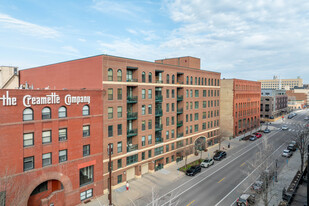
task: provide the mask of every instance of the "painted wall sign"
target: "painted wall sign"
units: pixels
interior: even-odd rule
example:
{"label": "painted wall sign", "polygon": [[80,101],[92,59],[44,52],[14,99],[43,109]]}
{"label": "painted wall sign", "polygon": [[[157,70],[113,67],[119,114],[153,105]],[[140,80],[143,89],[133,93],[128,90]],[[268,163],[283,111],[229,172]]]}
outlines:
{"label": "painted wall sign", "polygon": [[[38,96],[40,97],[29,95],[24,95],[22,99],[23,99],[23,105],[26,107],[30,107],[34,105],[45,105],[56,104],[60,104],[61,99],[59,95],[54,92],[51,92],[53,93],[43,96]],[[91,98],[90,96],[72,96],[71,94],[67,94],[64,98],[64,103],[67,105],[85,103],[90,104]],[[16,106],[17,104],[17,97],[10,97],[9,92],[10,91],[6,91],[6,92],[1,98],[0,96],[0,100],[2,100],[2,105],[5,106]]]}

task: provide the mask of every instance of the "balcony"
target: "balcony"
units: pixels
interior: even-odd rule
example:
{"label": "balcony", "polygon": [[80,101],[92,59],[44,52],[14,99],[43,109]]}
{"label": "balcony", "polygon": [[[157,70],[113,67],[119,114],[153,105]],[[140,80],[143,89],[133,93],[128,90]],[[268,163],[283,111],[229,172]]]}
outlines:
{"label": "balcony", "polygon": [[163,138],[160,138],[156,137],[155,140],[155,144],[158,144],[163,143]]}
{"label": "balcony", "polygon": [[177,101],[183,101],[183,95],[177,95]]}
{"label": "balcony", "polygon": [[137,79],[129,78],[131,79],[127,79],[127,82],[138,82],[138,79]]}
{"label": "balcony", "polygon": [[155,131],[159,131],[163,130],[163,124],[157,124],[156,122],[155,127]]}
{"label": "balcony", "polygon": [[183,121],[177,121],[177,127],[179,127],[183,126]]}
{"label": "balcony", "polygon": [[138,144],[132,145],[133,144],[129,144],[127,147],[127,152],[132,152],[138,150]]}
{"label": "balcony", "polygon": [[127,115],[127,120],[136,120],[138,116],[138,113],[136,112],[128,112]]}
{"label": "balcony", "polygon": [[177,138],[179,138],[183,137],[183,133],[178,133],[177,136]]}
{"label": "balcony", "polygon": [[183,112],[183,108],[179,108],[178,110],[177,108],[177,114],[182,114]]}
{"label": "balcony", "polygon": [[184,84],[184,82],[182,81],[177,81],[177,84]]}
{"label": "balcony", "polygon": [[156,95],[155,98],[155,102],[162,102],[163,98],[163,96],[161,95]]}
{"label": "balcony", "polygon": [[137,135],[137,129],[130,129],[132,130],[128,129],[127,132],[127,137],[132,137]]}
{"label": "balcony", "polygon": [[138,97],[136,96],[128,96],[127,99],[127,103],[137,103],[138,99]]}
{"label": "balcony", "polygon": [[156,83],[163,83],[163,80],[158,80],[160,79],[156,80]]}
{"label": "balcony", "polygon": [[164,115],[163,114],[163,113],[162,109],[156,109],[155,111],[155,115],[156,117]]}

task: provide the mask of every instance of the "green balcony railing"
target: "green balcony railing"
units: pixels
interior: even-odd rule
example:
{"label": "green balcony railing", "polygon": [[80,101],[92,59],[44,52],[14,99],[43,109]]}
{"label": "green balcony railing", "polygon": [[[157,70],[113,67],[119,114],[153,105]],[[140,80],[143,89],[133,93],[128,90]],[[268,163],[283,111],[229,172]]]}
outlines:
{"label": "green balcony railing", "polygon": [[178,133],[177,136],[177,138],[179,138],[183,137],[183,133]]}
{"label": "green balcony railing", "polygon": [[136,112],[131,112],[127,113],[127,120],[133,120],[137,119],[138,115],[138,113]]}
{"label": "green balcony railing", "polygon": [[127,146],[127,152],[130,152],[138,150],[138,144],[133,145],[131,144]]}
{"label": "green balcony railing", "polygon": [[177,110],[177,114],[182,114],[183,112],[183,108],[178,108]]}
{"label": "green balcony railing", "polygon": [[132,137],[137,135],[138,134],[137,129],[128,129],[127,132],[127,137]]}
{"label": "green balcony railing", "polygon": [[159,131],[163,130],[163,124],[157,124],[156,122],[155,127],[155,131]]}
{"label": "green balcony railing", "polygon": [[177,95],[177,101],[183,101],[183,95]]}
{"label": "green balcony railing", "polygon": [[161,80],[157,79],[156,82],[157,83],[163,83],[163,80]]}
{"label": "green balcony railing", "polygon": [[177,127],[179,127],[183,126],[183,121],[177,121]]}
{"label": "green balcony railing", "polygon": [[127,82],[138,82],[138,79],[129,78],[128,80],[127,78]]}
{"label": "green balcony railing", "polygon": [[138,97],[136,96],[128,96],[127,99],[127,103],[137,103],[138,99]]}
{"label": "green balcony railing", "polygon": [[155,140],[155,144],[158,144],[163,142],[163,138],[157,138],[156,136]]}
{"label": "green balcony railing", "polygon": [[177,84],[184,84],[183,81],[177,81]]}
{"label": "green balcony railing", "polygon": [[162,116],[163,114],[163,113],[162,109],[156,109],[155,112],[155,116]]}
{"label": "green balcony railing", "polygon": [[163,98],[163,96],[161,95],[156,95],[155,98],[155,102],[162,102]]}

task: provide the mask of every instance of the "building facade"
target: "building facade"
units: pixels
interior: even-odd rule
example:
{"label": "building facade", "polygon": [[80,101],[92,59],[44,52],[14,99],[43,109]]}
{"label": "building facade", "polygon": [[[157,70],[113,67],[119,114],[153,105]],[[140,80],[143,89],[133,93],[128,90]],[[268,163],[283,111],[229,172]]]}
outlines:
{"label": "building facade", "polygon": [[308,95],[307,91],[303,90],[303,92],[296,90],[288,90],[290,91],[286,91],[286,92],[288,96],[288,107],[292,109],[302,109],[307,107],[308,106],[308,102],[307,102],[309,93]]}
{"label": "building facade", "polygon": [[222,79],[220,87],[220,97],[221,101],[220,108],[220,123],[221,134],[225,137],[234,137],[258,127],[260,123],[260,111],[261,89],[261,83],[259,82],[245,80],[235,79]]}
{"label": "building facade", "polygon": [[103,194],[103,179],[102,175],[103,165],[103,142],[102,123],[103,117],[102,90],[29,90],[19,89],[17,90],[0,90],[0,141],[1,145],[0,156],[1,163],[0,168],[0,203],[7,203],[3,205],[76,205],[89,198]]}
{"label": "building facade", "polygon": [[7,66],[0,66],[0,89],[17,89],[19,85],[18,70],[18,68],[17,67]]}
{"label": "building facade", "polygon": [[288,104],[287,106],[288,101],[288,97],[285,90],[266,89],[262,89],[261,92],[261,98],[260,115],[261,119],[273,119],[284,114],[288,111]]}
{"label": "building facade", "polygon": [[113,149],[112,160],[112,185],[116,187],[124,185],[126,181],[139,177],[148,172],[160,169],[166,165],[182,159],[184,150],[194,151],[197,140],[201,140],[204,144],[203,148],[218,143],[219,130],[220,80],[220,73],[200,70],[200,59],[192,57],[184,57],[158,60],[154,62],[150,62],[105,55],[97,56],[39,67],[20,71],[20,82],[34,85],[34,88],[79,89],[84,88],[102,90],[103,94],[102,106],[103,116],[102,128],[103,132],[103,168],[102,172],[104,193],[107,192],[108,178],[108,159],[107,148],[110,143]]}
{"label": "building facade", "polygon": [[261,82],[261,88],[264,89],[282,89],[289,90],[294,88],[295,87],[303,87],[303,80],[299,77],[295,79],[280,79],[276,76],[274,76],[274,78],[270,80],[258,80],[258,82]]}

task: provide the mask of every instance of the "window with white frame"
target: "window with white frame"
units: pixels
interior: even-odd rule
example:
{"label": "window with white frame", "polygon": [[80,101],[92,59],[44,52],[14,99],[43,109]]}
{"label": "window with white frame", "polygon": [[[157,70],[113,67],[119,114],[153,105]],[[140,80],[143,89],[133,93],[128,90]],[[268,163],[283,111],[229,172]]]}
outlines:
{"label": "window with white frame", "polygon": [[42,143],[44,144],[52,142],[51,131],[52,130],[47,130],[49,131],[43,131],[42,134]]}
{"label": "window with white frame", "polygon": [[45,166],[47,166],[52,164],[52,153],[45,153],[47,154],[43,154],[42,157],[42,164],[43,168]]}
{"label": "window with white frame", "polygon": [[64,150],[60,150],[59,153],[59,163],[67,161],[67,150],[66,149]]}
{"label": "window with white frame", "polygon": [[92,197],[93,195],[93,189],[91,189],[93,188],[89,189],[80,193],[80,200],[82,201]]}
{"label": "window with white frame", "polygon": [[34,133],[26,133],[24,134],[23,135],[23,143],[24,147],[30,146],[34,145]]}

